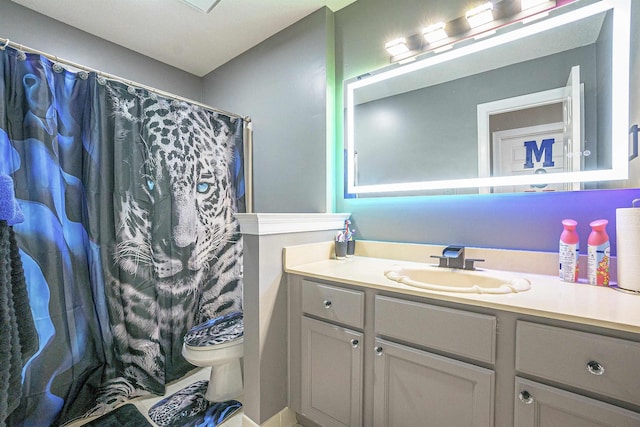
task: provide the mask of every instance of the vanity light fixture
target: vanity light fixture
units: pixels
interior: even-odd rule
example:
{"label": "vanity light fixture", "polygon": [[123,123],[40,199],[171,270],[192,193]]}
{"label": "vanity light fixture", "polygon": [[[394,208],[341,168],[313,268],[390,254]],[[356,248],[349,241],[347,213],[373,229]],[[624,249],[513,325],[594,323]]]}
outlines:
{"label": "vanity light fixture", "polygon": [[493,2],[487,2],[470,10],[466,12],[465,17],[471,28],[475,28],[493,21]]}
{"label": "vanity light fixture", "polygon": [[430,25],[424,29],[423,29],[422,33],[424,38],[429,44],[433,44],[448,38],[449,37],[445,29],[445,22],[440,22],[435,24]]}
{"label": "vanity light fixture", "polygon": [[495,35],[497,30],[515,22],[527,23],[544,17],[548,12],[556,7],[556,0],[492,0],[484,3],[470,10],[462,16],[446,21],[438,22],[424,27],[420,32],[395,39],[385,44],[385,48],[391,56],[390,62],[403,64],[419,58],[422,54],[431,53],[438,54],[454,47],[454,43],[462,45],[467,41],[473,39],[477,40]]}
{"label": "vanity light fixture", "polygon": [[406,54],[410,52],[406,39],[404,37],[400,37],[390,41],[385,44],[385,48],[389,54],[393,56],[397,56]]}

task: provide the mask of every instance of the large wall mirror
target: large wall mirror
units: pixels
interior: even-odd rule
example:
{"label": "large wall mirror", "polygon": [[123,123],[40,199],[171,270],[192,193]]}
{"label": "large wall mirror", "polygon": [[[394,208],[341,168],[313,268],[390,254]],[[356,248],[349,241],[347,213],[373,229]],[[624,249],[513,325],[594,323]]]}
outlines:
{"label": "large wall mirror", "polygon": [[492,36],[478,40],[467,40],[440,54],[428,53],[407,65],[392,65],[345,82],[345,137],[347,192],[361,196],[373,195],[438,194],[572,190],[598,187],[602,182],[627,179],[629,167],[628,141],[630,0],[579,0],[551,10],[547,17],[528,23],[516,22],[502,27]]}

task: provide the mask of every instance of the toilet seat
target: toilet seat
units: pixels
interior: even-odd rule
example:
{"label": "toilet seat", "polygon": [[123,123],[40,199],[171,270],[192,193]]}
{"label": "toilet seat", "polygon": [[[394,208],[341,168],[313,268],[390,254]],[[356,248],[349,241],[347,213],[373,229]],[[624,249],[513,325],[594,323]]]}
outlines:
{"label": "toilet seat", "polygon": [[191,351],[196,351],[194,352],[203,351],[210,351],[213,349],[224,349],[236,345],[243,343],[244,339],[242,336],[232,341],[229,341],[219,344],[210,345],[206,346],[191,346],[185,343],[183,344]]}
{"label": "toilet seat", "polygon": [[183,341],[185,345],[194,350],[212,348],[210,347],[220,348],[224,348],[230,345],[239,343],[238,340],[243,338],[243,312],[232,312],[206,321],[191,328],[184,337]]}

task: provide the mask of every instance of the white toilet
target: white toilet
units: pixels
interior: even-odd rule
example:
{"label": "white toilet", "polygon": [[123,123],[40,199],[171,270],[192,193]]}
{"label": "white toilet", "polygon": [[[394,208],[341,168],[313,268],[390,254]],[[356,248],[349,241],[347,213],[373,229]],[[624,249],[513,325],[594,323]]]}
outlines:
{"label": "white toilet", "polygon": [[211,367],[211,373],[207,390],[205,397],[212,402],[220,402],[236,398],[243,393],[243,384],[241,360],[243,356],[243,314],[239,312],[234,312],[216,318],[195,326],[185,335],[182,351],[182,355],[187,361],[196,366]]}

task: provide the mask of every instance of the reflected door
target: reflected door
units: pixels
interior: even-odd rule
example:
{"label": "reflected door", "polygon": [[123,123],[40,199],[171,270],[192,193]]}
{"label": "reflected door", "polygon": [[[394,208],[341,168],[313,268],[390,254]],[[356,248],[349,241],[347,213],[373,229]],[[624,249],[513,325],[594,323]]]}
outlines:
{"label": "reflected door", "polygon": [[[565,154],[564,159],[566,171],[572,171],[577,172],[581,170],[583,165],[582,149],[583,119],[582,121],[583,111],[582,107],[583,89],[580,80],[580,66],[574,66],[571,70],[565,89],[563,105],[564,137],[564,148]],[[568,184],[568,190],[579,190],[581,184],[577,183]]]}

